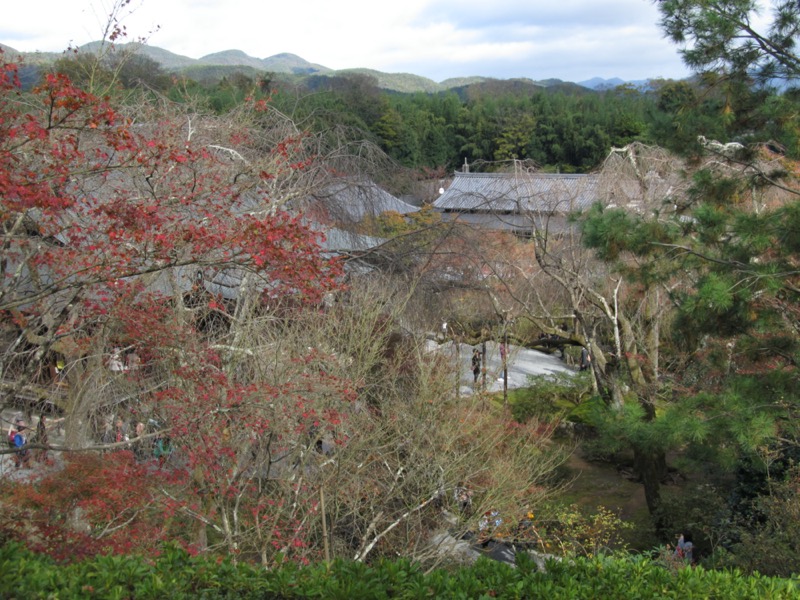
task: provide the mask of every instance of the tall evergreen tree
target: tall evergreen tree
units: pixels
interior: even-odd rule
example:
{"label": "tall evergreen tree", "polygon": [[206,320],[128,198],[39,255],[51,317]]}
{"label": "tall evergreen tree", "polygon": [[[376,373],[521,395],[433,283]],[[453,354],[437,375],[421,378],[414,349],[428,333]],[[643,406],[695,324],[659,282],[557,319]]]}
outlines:
{"label": "tall evergreen tree", "polygon": [[[662,1],[665,30],[677,41],[691,40],[692,44],[683,54],[689,67],[717,70],[706,82],[724,82],[720,132],[749,131],[744,143],[716,141],[691,128],[703,122],[684,119],[681,124],[695,144],[692,160],[683,167],[688,177],[684,190],[674,189],[635,214],[619,208],[594,207],[580,222],[585,242],[619,283],[617,290],[627,286],[627,299],[614,291],[612,321],[619,361],[613,368],[596,372],[601,392],[606,388],[609,410],[597,412],[597,422],[615,443],[633,450],[651,511],[658,517],[660,500],[658,476],[663,474],[665,452],[677,449],[692,451],[718,467],[735,465],[737,460],[760,461],[766,471],[770,461],[800,441],[796,422],[800,409],[800,269],[800,191],[798,163],[791,157],[796,148],[779,148],[772,141],[776,133],[784,139],[796,139],[797,118],[759,119],[775,106],[798,108],[793,96],[753,91],[751,76],[796,79],[800,75],[793,40],[778,37],[779,32],[793,32],[798,20],[797,3],[780,2],[769,35],[759,36],[749,25],[755,3],[743,1]],[[678,84],[663,90],[659,101],[665,111],[694,100],[694,89]],[[628,164],[644,187],[658,172],[646,172],[641,157],[631,152]],[[586,302],[601,289],[587,287]],[[721,92],[699,87],[700,95]],[[601,303],[612,304],[607,291]],[[623,402],[613,401],[616,390]]]}
{"label": "tall evergreen tree", "polygon": [[762,4],[756,0],[656,0],[662,15],[661,24],[665,32],[674,42],[683,46],[681,53],[687,65],[698,72],[724,72],[736,77],[751,75],[762,81],[777,79],[796,82],[800,66],[796,47],[797,39],[800,34],[800,4],[795,0],[777,0],[771,3],[772,18],[766,30],[758,30],[757,20]]}

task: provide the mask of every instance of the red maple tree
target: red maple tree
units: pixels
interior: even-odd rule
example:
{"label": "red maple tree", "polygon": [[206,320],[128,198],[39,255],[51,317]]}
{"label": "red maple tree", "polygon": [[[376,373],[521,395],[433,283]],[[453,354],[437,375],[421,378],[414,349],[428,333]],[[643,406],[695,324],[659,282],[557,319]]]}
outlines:
{"label": "red maple tree", "polygon": [[[0,311],[4,316],[8,386],[13,396],[33,379],[46,380],[47,363],[58,356],[65,380],[45,398],[65,414],[67,447],[94,445],[100,417],[122,412],[151,422],[173,452],[168,465],[150,461],[135,467],[141,478],[120,478],[120,469],[91,469],[103,483],[93,491],[89,517],[117,518],[99,509],[100,491],[149,489],[148,498],[158,496],[163,518],[169,514],[201,524],[201,532],[184,540],[205,542],[205,526],[221,534],[216,539],[234,552],[246,537],[268,540],[248,547],[300,547],[301,521],[292,510],[264,526],[266,507],[298,500],[298,489],[291,485],[267,498],[263,483],[279,466],[264,453],[290,455],[300,442],[339,423],[338,404],[348,401],[348,383],[326,376],[323,368],[309,368],[308,357],[298,359],[298,380],[279,387],[257,386],[236,368],[236,352],[251,352],[237,344],[237,332],[249,319],[277,305],[314,306],[339,283],[341,265],[320,251],[320,236],[283,205],[305,191],[302,172],[314,163],[300,136],[291,136],[264,147],[256,118],[247,124],[180,112],[174,107],[137,107],[136,114],[77,88],[64,75],[50,74],[30,94],[20,90],[16,64],[4,62],[0,68],[0,272]],[[137,357],[137,368],[121,373],[109,367],[116,346]],[[142,549],[157,537],[149,529],[143,539],[128,537]],[[71,532],[56,552],[71,548],[74,541]],[[115,453],[105,456],[110,465],[122,461]],[[313,400],[323,396],[333,398],[326,407]],[[117,547],[107,540],[87,547]],[[258,116],[264,108],[253,104],[250,111]],[[169,472],[169,480],[150,475]]]}
{"label": "red maple tree", "polygon": [[[150,319],[155,307],[185,306],[187,298],[216,310],[248,302],[291,297],[297,303],[315,303],[334,286],[341,269],[319,251],[319,236],[281,206],[289,192],[274,183],[279,180],[295,181],[314,158],[306,154],[300,137],[284,139],[259,153],[247,126],[169,110],[140,110],[135,121],[107,102],[77,88],[64,75],[50,74],[30,95],[20,91],[15,64],[3,63],[0,78],[0,185],[2,233],[0,308],[19,335],[20,348],[28,351],[21,369],[30,372],[54,354],[63,357],[71,396],[61,404],[67,412],[67,438],[72,444],[83,440],[75,431],[76,420],[85,420],[84,398],[75,397],[111,350],[108,346],[121,342],[136,348],[135,332],[129,329],[121,339],[116,323]],[[284,196],[271,196],[276,189]]]}

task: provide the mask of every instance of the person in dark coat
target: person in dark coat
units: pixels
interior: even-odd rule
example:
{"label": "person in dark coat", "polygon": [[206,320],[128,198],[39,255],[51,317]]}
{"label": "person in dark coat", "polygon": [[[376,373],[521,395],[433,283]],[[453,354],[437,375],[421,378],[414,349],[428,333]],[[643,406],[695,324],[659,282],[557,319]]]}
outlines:
{"label": "person in dark coat", "polygon": [[481,367],[481,356],[477,347],[473,351],[471,359],[472,370],[474,377],[474,382],[477,383],[480,375]]}
{"label": "person in dark coat", "polygon": [[591,365],[591,355],[588,350],[585,346],[581,351],[580,363],[579,370],[581,371],[585,371],[589,369]]}

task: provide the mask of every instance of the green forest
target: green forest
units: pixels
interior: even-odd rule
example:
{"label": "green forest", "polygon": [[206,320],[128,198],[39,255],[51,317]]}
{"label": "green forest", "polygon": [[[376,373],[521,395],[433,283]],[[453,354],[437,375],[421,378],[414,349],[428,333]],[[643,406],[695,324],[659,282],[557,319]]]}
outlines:
{"label": "green forest", "polygon": [[[233,110],[248,98],[269,98],[271,105],[313,132],[343,128],[376,144],[403,168],[455,170],[465,162],[530,161],[542,170],[554,172],[589,172],[599,167],[612,147],[622,147],[633,142],[655,144],[687,156],[700,150],[694,132],[702,131],[708,139],[755,141],[756,131],[788,149],[797,143],[780,124],[793,115],[792,97],[774,93],[770,87],[739,89],[730,81],[709,82],[709,76],[680,81],[652,80],[641,89],[630,84],[599,91],[564,83],[545,87],[529,81],[485,81],[438,93],[401,93],[379,88],[376,78],[358,73],[330,76],[317,75],[301,79],[273,74],[220,73],[202,83],[189,79],[175,82],[153,61],[141,56],[127,63],[120,73],[124,80],[157,90],[177,102],[194,102],[221,115]],[[143,78],[136,71],[137,65],[147,74]]]}
{"label": "green forest", "polygon": [[[369,73],[291,76],[241,69],[172,73],[147,57],[114,50],[123,28],[111,18],[110,37],[94,50],[32,65],[0,53],[0,314],[0,415],[9,446],[0,450],[0,590],[3,597],[540,597],[702,597],[791,598],[800,593],[800,370],[800,4],[781,0],[762,32],[751,26],[754,2],[660,1],[661,26],[695,76],[598,91],[560,82],[483,80],[442,92],[403,93],[381,88]],[[594,202],[578,212],[522,212],[531,235],[481,227],[438,213],[430,204],[465,163],[473,172],[594,175]],[[331,207],[332,189],[368,180],[421,208],[346,220]],[[563,364],[561,375],[529,377],[524,386],[508,389],[508,367],[521,349],[543,351]]]}
{"label": "green forest", "polygon": [[587,173],[600,167],[611,148],[638,142],[657,145],[683,155],[698,154],[697,131],[709,139],[746,142],[768,139],[786,150],[796,146],[796,138],[782,125],[793,116],[793,96],[776,80],[757,87],[710,72],[680,81],[653,79],[643,86],[625,85],[598,91],[563,82],[551,82],[547,86],[527,80],[484,80],[437,93],[403,93],[380,88],[376,77],[358,72],[330,75],[291,76],[284,74],[258,72],[250,68],[221,67],[196,73],[189,68],[176,77],[146,55],[134,55],[124,58],[113,57],[110,64],[98,70],[89,56],[59,58],[54,66],[76,81],[91,80],[93,86],[114,82],[130,92],[161,94],[175,102],[192,104],[220,115],[231,112],[250,99],[264,99],[304,129],[318,132],[344,129],[348,137],[372,141],[403,168],[422,170],[459,168],[464,162],[531,161],[541,171]]}

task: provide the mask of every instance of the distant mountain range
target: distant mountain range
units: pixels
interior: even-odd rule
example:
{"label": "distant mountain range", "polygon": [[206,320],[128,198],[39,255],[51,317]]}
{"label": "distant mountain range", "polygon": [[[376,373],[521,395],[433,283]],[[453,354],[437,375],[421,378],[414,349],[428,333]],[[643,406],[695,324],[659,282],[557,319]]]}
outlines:
{"label": "distant mountain range", "polygon": [[[263,72],[293,76],[299,78],[317,75],[330,76],[352,73],[358,73],[374,77],[379,88],[406,93],[420,92],[433,93],[482,83],[502,81],[522,83],[547,88],[559,87],[570,88],[577,86],[594,90],[610,89],[627,83],[641,88],[647,85],[647,80],[627,81],[618,78],[604,79],[597,77],[579,82],[567,82],[557,79],[539,81],[523,78],[508,80],[499,80],[489,77],[476,76],[450,79],[439,82],[417,75],[406,73],[386,73],[370,69],[360,68],[337,70],[313,63],[291,53],[282,53],[261,59],[250,56],[240,50],[229,50],[213,53],[196,59],[176,54],[164,49],[139,43],[130,43],[117,45],[118,50],[132,50],[158,62],[166,71],[183,74],[194,79],[217,79],[234,72],[254,73]],[[9,56],[22,56],[27,64],[38,65],[50,63],[59,58],[62,54],[40,52],[28,53],[20,52],[9,46],[0,43],[0,48]],[[95,52],[101,42],[92,42],[78,48],[82,52]]]}

